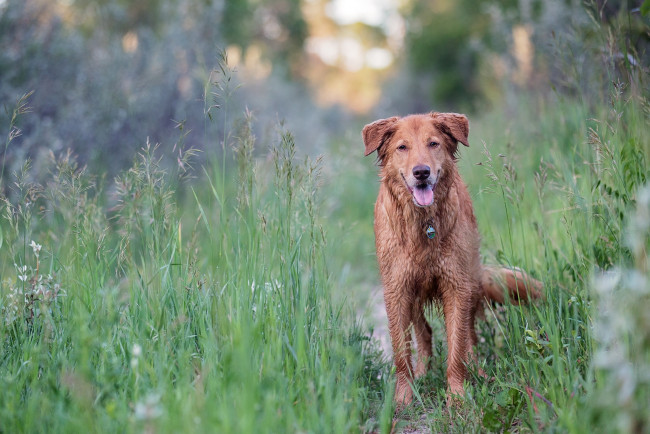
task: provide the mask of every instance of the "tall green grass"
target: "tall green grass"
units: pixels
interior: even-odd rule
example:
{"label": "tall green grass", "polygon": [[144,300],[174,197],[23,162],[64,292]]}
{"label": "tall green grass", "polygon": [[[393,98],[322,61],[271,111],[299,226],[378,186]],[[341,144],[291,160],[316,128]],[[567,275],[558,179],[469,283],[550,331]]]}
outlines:
{"label": "tall green grass", "polygon": [[[0,432],[154,431],[159,432],[345,432],[361,430],[367,416],[371,384],[381,384],[366,340],[349,308],[332,301],[333,279],[325,252],[326,239],[316,195],[322,161],[297,159],[295,142],[289,131],[281,131],[267,161],[251,159],[255,145],[249,115],[225,146],[224,160],[190,172],[193,151],[180,152],[175,166],[164,165],[159,147],[146,143],[130,167],[112,181],[92,176],[68,154],[53,160],[43,184],[31,184],[29,164],[15,179],[3,201],[0,310]],[[196,177],[189,185],[184,180],[191,172]]]}
{"label": "tall green grass", "polygon": [[[581,432],[592,421],[584,421],[593,404],[593,392],[605,384],[594,383],[594,351],[601,339],[592,326],[599,316],[594,283],[619,267],[629,264],[630,252],[624,241],[627,214],[634,205],[637,191],[645,184],[648,174],[646,160],[649,154],[640,145],[649,139],[643,115],[647,103],[633,94],[624,95],[615,90],[611,104],[593,112],[577,102],[558,98],[553,103],[553,109],[541,107],[545,114],[538,124],[531,115],[541,108],[529,107],[530,119],[521,115],[508,126],[513,137],[507,139],[504,147],[488,146],[482,164],[491,182],[472,181],[476,176],[468,176],[472,185],[485,187],[486,191],[478,191],[475,203],[486,250],[491,251],[485,259],[525,268],[545,283],[546,300],[529,309],[506,305],[503,316],[495,312],[494,319],[503,335],[503,343],[494,342],[496,363],[494,374],[499,389],[509,391],[508,405],[492,404],[484,414],[482,422],[490,422],[494,428],[516,422],[537,431],[559,426],[573,432]],[[513,418],[507,417],[517,403],[521,415]]]}

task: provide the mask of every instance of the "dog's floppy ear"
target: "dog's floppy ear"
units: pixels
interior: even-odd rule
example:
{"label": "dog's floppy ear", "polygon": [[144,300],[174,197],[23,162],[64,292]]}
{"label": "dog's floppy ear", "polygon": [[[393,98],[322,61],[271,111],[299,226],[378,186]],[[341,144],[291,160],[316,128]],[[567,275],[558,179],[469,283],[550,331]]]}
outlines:
{"label": "dog's floppy ear", "polygon": [[367,156],[378,149],[379,147],[383,145],[385,141],[394,131],[394,127],[399,117],[395,116],[390,118],[378,120],[372,123],[367,125],[363,128],[362,135],[365,147],[365,156]]}
{"label": "dog's floppy ear", "polygon": [[455,140],[466,146],[469,146],[468,138],[469,130],[469,125],[467,117],[463,114],[451,113],[439,113],[435,112],[430,114],[435,122],[440,126],[443,131],[451,136]]}

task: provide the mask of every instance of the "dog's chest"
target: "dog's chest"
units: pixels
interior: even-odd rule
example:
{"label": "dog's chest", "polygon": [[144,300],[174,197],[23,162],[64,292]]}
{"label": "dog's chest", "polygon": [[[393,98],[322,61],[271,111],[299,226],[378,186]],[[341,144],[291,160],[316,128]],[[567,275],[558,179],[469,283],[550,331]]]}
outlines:
{"label": "dog's chest", "polygon": [[[437,214],[417,219],[409,218],[407,213],[393,212],[398,210],[383,205],[380,198],[375,211],[375,231],[378,263],[384,284],[388,287],[402,287],[428,298],[436,298],[441,296],[441,286],[456,287],[469,276],[477,275],[479,237],[474,225],[468,220],[452,211],[444,214],[455,218],[447,220],[446,224]],[[437,232],[431,238],[426,232],[430,225]]]}
{"label": "dog's chest", "polygon": [[445,250],[441,248],[439,240],[427,239],[420,244],[420,248],[411,251],[411,267],[406,268],[404,271],[410,274],[415,281],[420,283],[419,287],[415,289],[430,296],[438,296],[438,288],[439,280],[445,275],[445,271],[451,264],[451,259]]}
{"label": "dog's chest", "polygon": [[434,290],[438,280],[452,261],[450,252],[446,250],[443,242],[435,236],[431,239],[427,234],[427,225],[408,226],[392,225],[390,221],[378,216],[375,226],[378,261],[383,274],[402,281],[406,283],[411,282],[418,282],[418,287],[429,292]]}

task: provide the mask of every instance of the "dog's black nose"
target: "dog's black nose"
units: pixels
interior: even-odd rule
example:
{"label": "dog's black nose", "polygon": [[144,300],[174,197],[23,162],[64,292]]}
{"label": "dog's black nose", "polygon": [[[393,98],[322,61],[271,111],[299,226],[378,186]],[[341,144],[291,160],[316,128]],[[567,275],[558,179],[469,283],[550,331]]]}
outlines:
{"label": "dog's black nose", "polygon": [[426,165],[418,165],[414,167],[412,171],[413,175],[417,180],[422,181],[426,180],[430,175],[430,167]]}

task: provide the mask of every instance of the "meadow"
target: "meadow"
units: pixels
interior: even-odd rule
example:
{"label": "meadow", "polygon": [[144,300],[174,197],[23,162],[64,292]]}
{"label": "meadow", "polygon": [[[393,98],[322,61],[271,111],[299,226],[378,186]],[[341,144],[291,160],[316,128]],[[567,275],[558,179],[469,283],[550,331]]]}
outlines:
{"label": "meadow", "polygon": [[[544,283],[546,299],[531,306],[490,306],[479,324],[479,359],[491,382],[472,374],[462,405],[446,407],[444,326],[434,306],[428,315],[434,331],[434,369],[415,384],[415,403],[393,417],[391,359],[381,351],[366,314],[381,289],[374,256],[373,205],[379,185],[373,158],[364,159],[359,130],[342,132],[319,158],[305,155],[289,129],[279,123],[270,147],[261,146],[254,134],[255,114],[229,112],[227,102],[212,110],[206,96],[206,123],[221,123],[223,135],[205,135],[206,148],[221,150],[198,163],[197,150],[185,145],[183,123],[168,143],[143,143],[131,166],[112,178],[90,170],[69,153],[52,154],[47,165],[31,166],[29,160],[15,174],[4,174],[0,227],[0,432],[389,432],[393,429],[406,432],[645,432],[650,430],[650,316],[650,273],[647,249],[650,244],[650,216],[648,100],[642,73],[627,82],[612,80],[602,83],[602,92],[523,92],[507,103],[470,114],[470,147],[461,151],[460,169],[473,197],[485,262],[521,267]],[[19,139],[20,118],[30,116],[28,93],[14,105],[4,151]]]}

